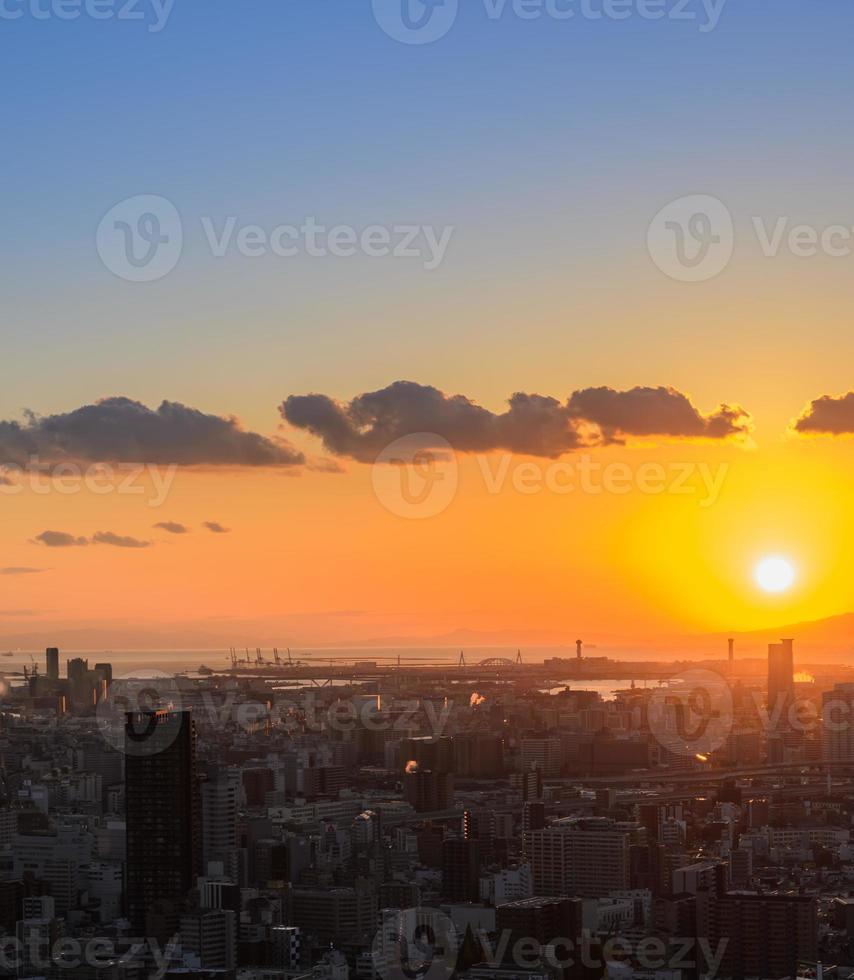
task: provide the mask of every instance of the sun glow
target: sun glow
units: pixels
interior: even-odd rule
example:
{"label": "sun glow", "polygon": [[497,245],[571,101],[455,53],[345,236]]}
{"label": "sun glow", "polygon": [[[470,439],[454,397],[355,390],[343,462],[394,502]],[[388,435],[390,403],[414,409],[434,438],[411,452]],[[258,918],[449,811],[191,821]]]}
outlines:
{"label": "sun glow", "polygon": [[756,582],[762,590],[769,593],[783,593],[792,587],[796,578],[795,568],[791,562],[785,558],[777,556],[770,556],[760,560],[754,571]]}

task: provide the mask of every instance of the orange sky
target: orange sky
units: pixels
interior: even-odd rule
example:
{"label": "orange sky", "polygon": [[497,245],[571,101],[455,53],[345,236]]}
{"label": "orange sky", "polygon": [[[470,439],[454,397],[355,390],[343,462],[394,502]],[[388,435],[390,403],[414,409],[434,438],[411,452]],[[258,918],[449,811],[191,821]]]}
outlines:
{"label": "orange sky", "polygon": [[[638,638],[761,628],[849,611],[853,518],[845,496],[852,469],[849,442],[783,436],[765,445],[647,440],[591,452],[588,485],[566,492],[567,480],[579,481],[580,456],[570,454],[559,461],[501,454],[457,455],[458,485],[453,499],[434,517],[410,520],[387,509],[399,473],[387,466],[375,487],[375,467],[344,459],[341,473],[265,470],[178,470],[164,498],[148,478],[134,481],[134,493],[37,493],[30,489],[5,497],[0,515],[5,567],[43,568],[43,572],[1,577],[3,631],[14,636],[58,627],[119,625],[130,633],[168,626],[177,638],[159,645],[192,645],[200,629],[224,644],[254,644],[257,635],[278,637],[281,646],[366,641],[385,636],[431,637],[460,628],[506,635],[508,643],[569,641],[574,635]],[[798,570],[795,588],[781,596],[767,596],[753,582],[754,565],[768,553],[788,556]],[[147,548],[122,548],[90,543],[84,547],[49,548],[33,540],[47,528],[87,538],[106,530],[153,543]],[[190,533],[175,536],[153,527],[162,521],[185,523]],[[296,442],[320,456],[318,441],[298,433]],[[214,520],[229,529],[228,534],[211,534],[201,523]]]}

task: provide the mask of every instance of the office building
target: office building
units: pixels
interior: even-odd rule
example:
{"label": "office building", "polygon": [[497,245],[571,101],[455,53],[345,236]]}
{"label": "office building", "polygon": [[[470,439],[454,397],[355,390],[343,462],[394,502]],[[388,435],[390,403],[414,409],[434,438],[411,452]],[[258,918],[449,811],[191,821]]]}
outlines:
{"label": "office building", "polygon": [[480,898],[480,872],[481,846],[479,841],[475,839],[450,838],[444,841],[442,847],[442,895],[447,902],[478,902]]}
{"label": "office building", "polygon": [[166,939],[174,932],[182,906],[201,868],[201,822],[195,756],[195,730],[190,712],[158,712],[128,714],[125,727],[127,828],[127,914],[137,934]]}
{"label": "office building", "polygon": [[631,832],[607,820],[575,820],[569,819],[525,834],[525,854],[533,866],[536,889],[539,894],[596,897],[615,891],[629,888]]}
{"label": "office building", "polygon": [[418,812],[428,813],[447,810],[453,805],[454,777],[452,773],[417,768],[404,774],[404,798]]}

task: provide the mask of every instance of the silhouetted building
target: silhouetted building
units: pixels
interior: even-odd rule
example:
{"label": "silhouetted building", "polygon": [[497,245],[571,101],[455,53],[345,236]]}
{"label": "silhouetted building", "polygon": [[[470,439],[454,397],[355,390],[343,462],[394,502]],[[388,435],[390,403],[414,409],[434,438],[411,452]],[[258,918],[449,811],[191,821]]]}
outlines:
{"label": "silhouetted building", "polygon": [[697,935],[708,939],[712,950],[722,948],[723,955],[718,974],[738,980],[751,977],[761,977],[767,980],[796,976],[799,962],[816,962],[818,950],[817,902],[814,898],[799,895],[738,893],[720,894],[713,891],[700,892],[697,896]]}
{"label": "silhouetted building", "polygon": [[605,966],[599,949],[588,942],[585,949],[582,899],[566,897],[533,897],[504,904],[496,907],[496,928],[498,935],[508,937],[505,947],[505,963],[509,966],[513,965],[514,950],[518,948],[516,943],[538,944],[544,962],[549,963],[548,948],[553,947],[555,961],[567,964],[559,973],[564,980],[591,980],[605,975]]}
{"label": "silhouetted building", "polygon": [[478,902],[480,897],[479,890],[480,859],[481,851],[479,840],[452,838],[443,841],[442,866],[442,893],[445,900],[451,902]]}
{"label": "silhouetted building", "polygon": [[776,724],[777,731],[786,730],[788,723],[788,712],[794,697],[794,681],[793,640],[783,640],[779,644],[769,644],[768,655],[767,703],[769,717],[772,725]]}
{"label": "silhouetted building", "polygon": [[174,933],[180,917],[181,907],[200,870],[201,847],[199,791],[195,757],[195,730],[190,712],[159,711],[127,714],[125,730],[125,774],[127,849],[127,914],[137,934],[165,939]]}
{"label": "silhouetted building", "polygon": [[52,647],[46,649],[46,676],[49,681],[59,681],[59,649]]}
{"label": "silhouetted building", "polygon": [[406,800],[418,812],[434,812],[448,810],[453,805],[454,781],[453,773],[448,772],[440,772],[432,770],[424,770],[419,768],[406,773],[404,777],[404,795]]}
{"label": "silhouetted building", "polygon": [[822,749],[824,762],[831,765],[850,764],[854,763],[854,683],[841,683],[823,694],[822,737]]}

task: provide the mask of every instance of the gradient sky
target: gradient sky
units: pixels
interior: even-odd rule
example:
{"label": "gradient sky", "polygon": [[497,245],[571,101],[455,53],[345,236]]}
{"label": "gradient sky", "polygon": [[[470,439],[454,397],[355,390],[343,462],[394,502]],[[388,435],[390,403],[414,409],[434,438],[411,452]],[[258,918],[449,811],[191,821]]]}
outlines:
{"label": "gradient sky", "polygon": [[[710,507],[689,496],[486,493],[476,459],[460,459],[460,490],[449,509],[431,520],[407,521],[388,513],[375,498],[370,466],[341,458],[342,473],[225,468],[180,472],[163,507],[148,508],[145,496],[23,493],[0,498],[0,566],[44,571],[0,576],[0,638],[70,625],[180,626],[223,633],[223,645],[254,642],[251,623],[286,642],[327,642],[392,635],[427,637],[460,628],[547,639],[585,633],[648,636],[760,627],[852,611],[851,442],[793,438],[785,430],[812,399],[853,389],[851,307],[854,258],[762,256],[750,220],[854,226],[850,173],[854,135],[850,49],[854,7],[829,0],[729,0],[714,31],[700,32],[696,21],[488,18],[482,0],[465,0],[448,36],[424,46],[401,45],[379,29],[367,0],[177,0],[162,32],[135,21],[22,17],[0,21],[3,89],[3,372],[0,419],[65,412],[116,394],[156,407],[165,399],[240,421],[247,429],[273,436],[283,423],[277,408],[287,396],[317,391],[345,401],[403,378],[465,396],[497,413],[516,390],[563,398],[588,386],[673,385],[706,415],[723,402],[743,405],[756,421],[752,446],[649,439],[596,451],[600,461],[728,466],[723,491]],[[211,256],[199,226],[205,216],[219,226],[230,216],[269,228],[314,217],[326,225],[425,224],[455,228],[446,259],[436,271],[407,259]],[[735,221],[736,253],[727,270],[707,283],[677,283],[657,269],[644,246],[650,221],[669,201],[697,193],[725,201]],[[134,284],[113,276],[99,260],[94,237],[102,216],[118,202],[143,193],[172,200],[184,222],[185,248],[177,268],[157,283]],[[771,552],[790,556],[798,568],[798,586],[782,598],[761,595],[750,578],[754,561]],[[33,540],[47,529],[89,538],[100,530],[154,542],[149,548],[49,548]],[[313,460],[330,456],[314,436],[281,431]],[[187,536],[152,528],[165,520],[188,525]],[[213,535],[202,522],[220,521],[231,533]]]}

